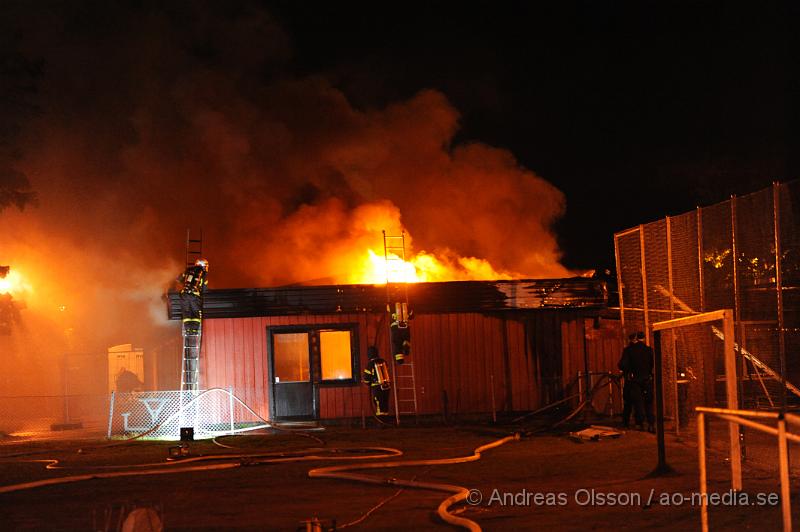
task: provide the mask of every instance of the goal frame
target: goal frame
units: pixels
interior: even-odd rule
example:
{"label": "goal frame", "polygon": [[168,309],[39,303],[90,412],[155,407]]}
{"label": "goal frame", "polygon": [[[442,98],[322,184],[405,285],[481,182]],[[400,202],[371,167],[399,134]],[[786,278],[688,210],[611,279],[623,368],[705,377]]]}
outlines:
{"label": "goal frame", "polygon": [[[650,327],[653,339],[654,357],[656,422],[658,446],[658,465],[655,472],[666,472],[670,470],[666,462],[666,458],[664,434],[664,409],[663,376],[661,338],[662,332],[682,327],[718,321],[722,321],[727,408],[734,410],[739,409],[735,352],[733,309],[723,309],[654,323]],[[730,458],[732,487],[735,491],[741,491],[742,487],[741,468],[741,449],[739,437],[739,422],[729,421]]]}

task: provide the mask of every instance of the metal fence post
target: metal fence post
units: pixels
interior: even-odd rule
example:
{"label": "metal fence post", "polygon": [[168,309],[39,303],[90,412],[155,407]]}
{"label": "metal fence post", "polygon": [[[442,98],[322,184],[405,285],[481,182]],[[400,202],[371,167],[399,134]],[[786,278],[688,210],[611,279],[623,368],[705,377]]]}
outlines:
{"label": "metal fence post", "polygon": [[[680,433],[679,405],[677,377],[678,372],[677,365],[677,348],[675,332],[670,329],[670,340],[672,369],[673,373],[672,378],[672,382],[673,386],[671,387],[673,412],[676,434]],[[669,301],[670,319],[674,319],[674,301],[675,299],[673,277],[672,252],[671,225],[671,219],[669,215],[664,218],[666,222],[667,264],[669,295]]]}
{"label": "metal fence post", "polygon": [[658,463],[656,469],[650,474],[656,476],[666,474],[672,472],[672,468],[666,463],[666,457],[664,427],[664,414],[663,393],[662,389],[663,383],[661,337],[661,330],[652,331],[654,354],[654,371],[655,375],[654,390],[656,413],[656,430],[658,453]]}
{"label": "metal fence post", "polygon": [[[738,224],[737,209],[737,199],[736,195],[731,195],[731,243],[733,259],[732,263],[733,271],[734,304],[734,323],[733,336],[734,340],[739,346],[743,345],[742,341],[741,302],[741,294],[739,280],[739,255],[737,239],[737,228]],[[736,384],[741,396],[744,389],[742,380],[738,376]],[[744,427],[739,427],[740,435],[739,433],[741,443],[744,443]],[[728,408],[738,408],[738,405],[734,406],[729,405]]]}
{"label": "metal fence post", "polygon": [[229,396],[229,409],[230,431],[231,435],[235,434],[234,413],[234,402],[233,387],[229,386],[228,392]]}
{"label": "metal fence post", "polygon": [[616,265],[617,283],[620,311],[621,327],[623,338],[622,337],[623,343],[626,336],[625,325],[624,299],[623,295],[624,289],[622,278],[620,255],[618,237],[615,233],[614,237],[615,259]]}
{"label": "metal fence post", "polygon": [[[738,400],[737,395],[738,389],[736,381],[736,366],[734,344],[734,321],[730,309],[725,309],[723,314],[724,355],[725,359],[727,409],[738,409]],[[739,429],[739,424],[729,420],[730,457],[732,488],[736,491],[742,491],[741,460],[741,451]]]}
{"label": "metal fence post", "polygon": [[701,514],[701,526],[703,532],[708,532],[707,485],[706,454],[705,417],[704,413],[700,412],[697,416],[698,459],[700,480]]}
{"label": "metal fence post", "polygon": [[705,312],[705,307],[704,283],[703,268],[703,264],[704,260],[703,249],[702,217],[702,209],[698,206],[696,210],[697,226],[698,258],[698,270],[699,292],[700,312]]}
{"label": "metal fence post", "polygon": [[740,295],[738,273],[738,249],[736,236],[737,218],[737,199],[735,195],[732,195],[730,201],[731,223],[731,245],[733,261],[732,260],[733,276],[734,300],[734,321],[737,326],[740,326],[741,317],[740,314]]}
{"label": "metal fence post", "polygon": [[644,233],[644,225],[639,226],[640,247],[642,288],[643,296],[643,306],[644,310],[643,314],[644,322],[644,331],[648,336],[648,340],[652,342],[649,326],[649,312],[648,299],[647,278],[646,257]]}
{"label": "metal fence post", "polygon": [[786,433],[786,422],[782,414],[778,421],[777,426],[778,431],[779,461],[782,512],[783,522],[783,530],[787,532],[792,531],[791,516],[790,491],[789,468],[788,451]]}
{"label": "metal fence post", "polygon": [[785,330],[784,323],[782,273],[782,261],[780,219],[780,198],[779,183],[775,182],[773,185],[773,216],[774,236],[775,258],[775,272],[777,299],[777,314],[779,349],[780,365],[781,387],[781,409],[785,412],[786,406],[786,375]]}
{"label": "metal fence post", "polygon": [[110,395],[109,416],[108,423],[107,438],[110,439],[112,434],[112,425],[113,417],[115,402],[115,390],[112,390]]}

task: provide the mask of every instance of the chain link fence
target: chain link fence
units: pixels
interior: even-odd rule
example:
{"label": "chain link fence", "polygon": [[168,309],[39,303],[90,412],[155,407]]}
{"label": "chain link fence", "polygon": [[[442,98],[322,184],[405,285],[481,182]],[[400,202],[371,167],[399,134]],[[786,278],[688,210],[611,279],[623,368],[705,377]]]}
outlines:
{"label": "chain link fence", "polygon": [[[698,313],[728,308],[734,310],[738,384],[741,406],[747,408],[791,408],[800,406],[800,285],[800,181],[793,181],[686,213],[645,224],[614,234],[623,334],[649,330],[653,323]],[[725,406],[725,377],[722,350],[722,334],[718,326],[705,324],[666,331],[662,338],[665,415],[674,420],[697,405]]]}
{"label": "chain link fence", "polygon": [[104,428],[109,406],[109,395],[64,395],[42,396],[0,396],[0,433],[15,436],[24,436],[73,429],[93,430],[97,433]]}

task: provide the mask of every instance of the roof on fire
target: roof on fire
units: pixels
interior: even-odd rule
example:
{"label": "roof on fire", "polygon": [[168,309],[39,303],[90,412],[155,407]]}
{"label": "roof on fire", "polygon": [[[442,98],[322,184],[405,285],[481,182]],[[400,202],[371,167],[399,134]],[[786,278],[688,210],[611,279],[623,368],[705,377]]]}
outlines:
{"label": "roof on fire", "polygon": [[[407,285],[409,300],[416,313],[456,312],[484,312],[541,309],[603,308],[607,303],[607,286],[601,279],[577,278],[497,281],[463,281],[414,283]],[[270,288],[214,289],[206,291],[204,299],[204,318],[223,318],[313,314],[328,314],[370,312],[383,312],[389,294],[394,302],[402,300],[406,284],[384,285],[351,285],[295,286]],[[179,294],[172,292],[168,294],[168,319],[181,319]]]}

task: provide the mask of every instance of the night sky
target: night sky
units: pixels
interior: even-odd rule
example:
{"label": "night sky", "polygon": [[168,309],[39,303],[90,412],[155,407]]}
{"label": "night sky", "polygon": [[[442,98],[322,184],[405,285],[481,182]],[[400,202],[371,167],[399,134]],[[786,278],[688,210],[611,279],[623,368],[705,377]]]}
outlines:
{"label": "night sky", "polygon": [[[13,167],[16,160],[34,159],[37,140],[46,137],[54,108],[62,131],[84,120],[98,133],[90,164],[119,173],[106,186],[122,186],[128,179],[111,153],[139,140],[109,109],[124,109],[144,93],[174,86],[167,73],[174,69],[183,80],[192,76],[194,64],[177,56],[144,50],[152,64],[140,65],[138,49],[176,34],[182,51],[219,77],[235,76],[242,93],[286,79],[320,79],[344,95],[354,111],[368,113],[414,98],[421,91],[434,88],[458,114],[455,136],[447,140],[446,151],[475,142],[511,151],[517,163],[554,185],[566,195],[566,212],[553,226],[566,268],[612,267],[614,232],[670,214],[676,214],[796,177],[797,132],[793,126],[798,85],[795,50],[798,7],[789,3],[669,2],[424,2],[372,3],[289,1],[283,2],[191,2],[166,4],[86,2],[59,4],[10,2],[3,34],[3,114],[6,119],[0,141],[4,203],[24,202],[28,177],[32,191],[41,197],[52,184]],[[281,196],[290,198],[286,211],[320,199],[319,183]],[[234,30],[252,17],[269,21],[270,32]],[[413,211],[400,203],[406,225],[413,229]],[[54,100],[78,87],[82,98]],[[176,131],[186,121],[177,116],[169,125]],[[81,188],[82,172],[68,178]],[[147,76],[154,72],[159,81],[149,88]],[[525,198],[535,210],[538,197]],[[63,20],[56,33],[47,29]],[[175,141],[167,135],[161,145]]]}
{"label": "night sky", "polygon": [[567,213],[556,227],[566,266],[587,268],[612,265],[614,231],[763,188],[775,180],[784,181],[796,178],[797,129],[791,127],[798,95],[796,44],[798,4],[707,2],[491,2],[400,2],[391,9],[375,4],[284,2],[273,8],[293,38],[296,68],[302,72],[323,72],[358,105],[369,107],[407,97],[425,86],[441,90],[462,114],[458,141],[476,140],[511,150],[521,163],[566,193]]}

